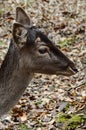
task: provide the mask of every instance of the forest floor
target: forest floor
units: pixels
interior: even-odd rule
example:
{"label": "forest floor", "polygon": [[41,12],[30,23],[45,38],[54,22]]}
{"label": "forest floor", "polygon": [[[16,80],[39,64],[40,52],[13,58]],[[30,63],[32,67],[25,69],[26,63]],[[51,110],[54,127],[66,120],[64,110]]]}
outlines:
{"label": "forest floor", "polygon": [[20,6],[26,10],[32,21],[33,25],[37,25],[55,44],[59,46],[59,47],[70,59],[74,61],[77,67],[79,72],[73,76],[69,77],[57,76],[53,75],[53,76],[37,74],[36,73],[34,78],[31,82],[23,95],[16,106],[9,113],[6,118],[2,118],[0,122],[0,130],[86,130],[86,1],[84,0],[61,0],[23,0],[0,0],[0,64],[1,64],[8,49],[9,45],[10,38],[12,37],[12,26],[15,20],[15,16],[16,6]]}

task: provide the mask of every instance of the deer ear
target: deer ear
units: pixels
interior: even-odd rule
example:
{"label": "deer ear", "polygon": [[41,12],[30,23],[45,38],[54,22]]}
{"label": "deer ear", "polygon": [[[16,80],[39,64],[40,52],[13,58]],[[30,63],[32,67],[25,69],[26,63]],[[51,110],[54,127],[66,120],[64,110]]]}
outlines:
{"label": "deer ear", "polygon": [[27,15],[25,11],[20,7],[17,7],[16,10],[16,22],[20,23],[20,24],[28,26],[29,24],[30,26],[30,19]]}
{"label": "deer ear", "polygon": [[27,40],[27,29],[22,25],[18,23],[14,23],[13,28],[13,38],[16,44],[21,47],[24,46]]}

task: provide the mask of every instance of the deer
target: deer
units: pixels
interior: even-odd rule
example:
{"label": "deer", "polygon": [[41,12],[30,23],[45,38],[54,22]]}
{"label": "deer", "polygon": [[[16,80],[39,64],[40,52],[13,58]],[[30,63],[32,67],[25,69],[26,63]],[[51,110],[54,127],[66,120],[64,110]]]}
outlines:
{"label": "deer", "polygon": [[55,44],[55,43],[50,40],[38,27],[32,25],[29,17],[25,11],[20,7],[17,7],[16,10],[16,21],[13,25],[12,34],[12,38],[11,38],[9,47],[6,55],[2,63],[0,70],[0,117],[1,117],[9,112],[17,103],[27,87],[31,80],[34,76],[35,73],[38,73],[52,75],[57,75],[71,76],[78,72],[77,71],[74,61],[73,63],[62,51],[61,52]]}

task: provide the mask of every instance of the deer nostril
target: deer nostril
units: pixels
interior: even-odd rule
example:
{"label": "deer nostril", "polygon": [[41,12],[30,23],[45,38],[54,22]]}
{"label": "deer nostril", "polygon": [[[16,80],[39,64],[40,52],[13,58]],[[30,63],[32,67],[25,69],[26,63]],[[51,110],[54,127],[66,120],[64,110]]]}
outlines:
{"label": "deer nostril", "polygon": [[74,72],[76,72],[77,74],[78,70],[79,69],[74,68],[72,68]]}

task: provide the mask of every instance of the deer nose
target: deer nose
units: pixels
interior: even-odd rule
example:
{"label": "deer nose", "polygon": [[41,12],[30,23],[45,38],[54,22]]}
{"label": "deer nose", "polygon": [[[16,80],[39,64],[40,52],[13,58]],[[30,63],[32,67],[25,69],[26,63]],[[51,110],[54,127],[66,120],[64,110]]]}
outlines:
{"label": "deer nose", "polygon": [[71,76],[77,73],[79,71],[75,68],[70,66],[67,67],[67,72],[69,76]]}
{"label": "deer nose", "polygon": [[78,71],[78,69],[76,68],[71,67],[74,72],[77,73]]}

